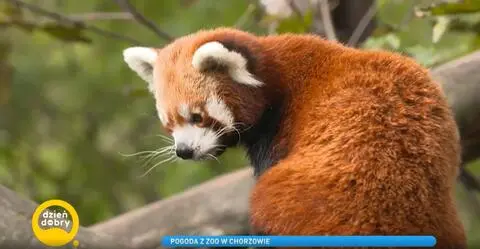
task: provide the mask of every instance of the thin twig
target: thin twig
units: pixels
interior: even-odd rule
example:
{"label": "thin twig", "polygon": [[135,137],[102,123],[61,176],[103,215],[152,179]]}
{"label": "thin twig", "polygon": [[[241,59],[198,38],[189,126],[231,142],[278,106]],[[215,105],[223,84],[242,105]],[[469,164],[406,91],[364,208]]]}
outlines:
{"label": "thin twig", "polygon": [[18,7],[25,8],[29,10],[34,13],[42,15],[66,24],[78,26],[82,26],[83,24],[82,22],[78,21],[72,20],[66,16],[59,13],[47,10],[33,4],[27,3],[21,0],[7,0]]}
{"label": "thin twig", "polygon": [[359,23],[352,34],[348,41],[347,45],[350,46],[356,46],[361,37],[365,31],[368,25],[376,14],[377,9],[374,1],[370,6],[366,13],[364,15],[359,22]]}
{"label": "thin twig", "polygon": [[164,31],[163,31],[150,20],[136,10],[136,8],[127,0],[114,0],[123,10],[128,12],[131,13],[134,19],[141,24],[145,26],[151,30],[155,33],[161,38],[170,41],[174,38]]}
{"label": "thin twig", "polygon": [[101,29],[94,26],[88,25],[86,23],[76,20],[74,20],[62,14],[44,9],[38,6],[19,0],[7,0],[11,3],[19,7],[27,9],[34,13],[53,19],[61,23],[84,28],[93,32],[94,33],[104,36],[128,42],[134,44],[139,45],[143,43],[133,38],[116,33]]}
{"label": "thin twig", "polygon": [[326,37],[330,40],[337,41],[337,37],[335,31],[335,29],[333,23],[328,0],[322,0],[318,2],[320,10],[321,18],[325,31]]}
{"label": "thin twig", "polygon": [[256,8],[255,4],[249,4],[246,10],[245,11],[235,23],[234,26],[236,28],[242,28],[248,20],[253,12],[254,12]]}
{"label": "thin twig", "polygon": [[91,13],[87,13],[77,14],[68,15],[68,18],[75,21],[87,21],[108,20],[132,20],[133,16],[129,13],[125,12],[95,12]]}
{"label": "thin twig", "polygon": [[403,30],[408,23],[412,20],[415,15],[415,9],[416,3],[413,1],[412,1],[407,11],[400,22],[398,26],[399,31],[400,30]]}
{"label": "thin twig", "polygon": [[294,0],[288,0],[288,3],[293,12],[299,17],[303,20],[303,15],[301,11]]}
{"label": "thin twig", "polygon": [[[69,20],[75,22],[74,26],[80,23],[79,25],[83,27],[85,26],[83,22],[89,21],[106,20],[131,20],[133,19],[130,13],[87,13],[83,14],[73,14],[67,16]],[[26,23],[34,25],[39,26],[58,23],[58,20],[53,19],[37,20],[32,21],[28,20],[19,20],[6,17],[1,22],[2,24],[6,23],[10,24],[21,23]]]}

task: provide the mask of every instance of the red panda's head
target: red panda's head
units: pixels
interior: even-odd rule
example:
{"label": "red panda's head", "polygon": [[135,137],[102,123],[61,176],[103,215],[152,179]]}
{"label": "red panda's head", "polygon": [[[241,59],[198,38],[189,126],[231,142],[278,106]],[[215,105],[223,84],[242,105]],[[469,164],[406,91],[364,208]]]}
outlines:
{"label": "red panda's head", "polygon": [[261,59],[261,47],[254,36],[240,31],[225,29],[218,29],[211,31],[202,31],[195,34],[183,37],[162,48],[131,47],[123,51],[124,59],[128,66],[147,82],[149,89],[154,97],[159,118],[166,131],[173,135],[177,156],[186,159],[200,160],[221,154],[226,148],[237,144],[242,132],[255,124],[261,116],[266,105],[262,87],[264,83],[260,77],[258,64]]}

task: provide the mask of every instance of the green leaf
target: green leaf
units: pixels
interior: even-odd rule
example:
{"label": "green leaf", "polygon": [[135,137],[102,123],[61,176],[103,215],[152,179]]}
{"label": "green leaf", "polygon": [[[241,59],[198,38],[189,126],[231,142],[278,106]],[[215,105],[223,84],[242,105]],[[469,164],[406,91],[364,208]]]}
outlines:
{"label": "green leaf", "polygon": [[445,33],[449,26],[450,22],[451,19],[445,16],[439,16],[438,18],[437,16],[437,21],[433,28],[432,42],[435,43],[437,43]]}
{"label": "green leaf", "polygon": [[421,8],[417,8],[417,15],[422,16],[431,15],[435,16],[448,15],[458,14],[475,13],[480,12],[480,0],[465,0],[460,3],[447,3],[435,4],[428,7]]}
{"label": "green leaf", "polygon": [[280,22],[277,28],[277,32],[282,33],[303,33],[304,31],[303,24],[301,20],[297,18],[289,18],[281,21]]}
{"label": "green leaf", "polygon": [[380,49],[393,50],[397,50],[399,49],[401,45],[401,41],[400,39],[396,34],[392,33],[388,33],[388,34],[380,36],[375,37],[371,37],[361,46],[367,49]]}
{"label": "green leaf", "polygon": [[282,33],[303,33],[308,32],[308,31],[312,25],[313,21],[313,13],[312,11],[308,11],[301,17],[297,16],[299,15],[293,15],[295,16],[280,21],[279,25],[277,29],[277,32]]}
{"label": "green leaf", "polygon": [[81,26],[68,26],[60,24],[54,23],[49,23],[39,27],[39,30],[45,32],[54,37],[67,42],[77,42],[92,43],[91,39],[85,36],[84,33],[85,28]]}
{"label": "green leaf", "polygon": [[397,36],[393,34],[388,34],[390,35],[386,35],[385,40],[387,45],[392,49],[397,50],[399,49],[401,45],[401,41],[398,36]]}

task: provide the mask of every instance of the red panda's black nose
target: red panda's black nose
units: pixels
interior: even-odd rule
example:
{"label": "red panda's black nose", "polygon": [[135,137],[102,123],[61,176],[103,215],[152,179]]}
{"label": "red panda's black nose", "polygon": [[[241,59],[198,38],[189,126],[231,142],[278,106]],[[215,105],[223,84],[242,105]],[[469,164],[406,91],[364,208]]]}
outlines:
{"label": "red panda's black nose", "polygon": [[194,154],[194,150],[185,144],[181,143],[176,145],[176,155],[181,158],[184,159],[192,159]]}

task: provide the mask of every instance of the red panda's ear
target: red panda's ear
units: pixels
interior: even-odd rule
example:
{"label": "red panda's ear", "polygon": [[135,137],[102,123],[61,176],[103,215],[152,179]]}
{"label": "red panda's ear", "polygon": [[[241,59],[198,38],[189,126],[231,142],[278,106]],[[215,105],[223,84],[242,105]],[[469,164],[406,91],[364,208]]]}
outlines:
{"label": "red panda's ear", "polygon": [[239,52],[234,50],[230,50],[220,42],[216,41],[208,42],[200,46],[193,55],[192,60],[192,64],[194,68],[200,71],[207,71],[220,67],[226,68],[228,73],[233,80],[239,83],[255,87],[262,86],[264,83],[256,79],[255,76],[250,73],[248,69],[248,58]]}
{"label": "red panda's ear", "polygon": [[156,50],[152,48],[142,47],[131,47],[123,50],[123,56],[124,60],[130,68],[135,72],[144,80],[148,82],[150,90],[152,90],[153,82],[153,69],[155,62],[157,58],[157,54]]}

